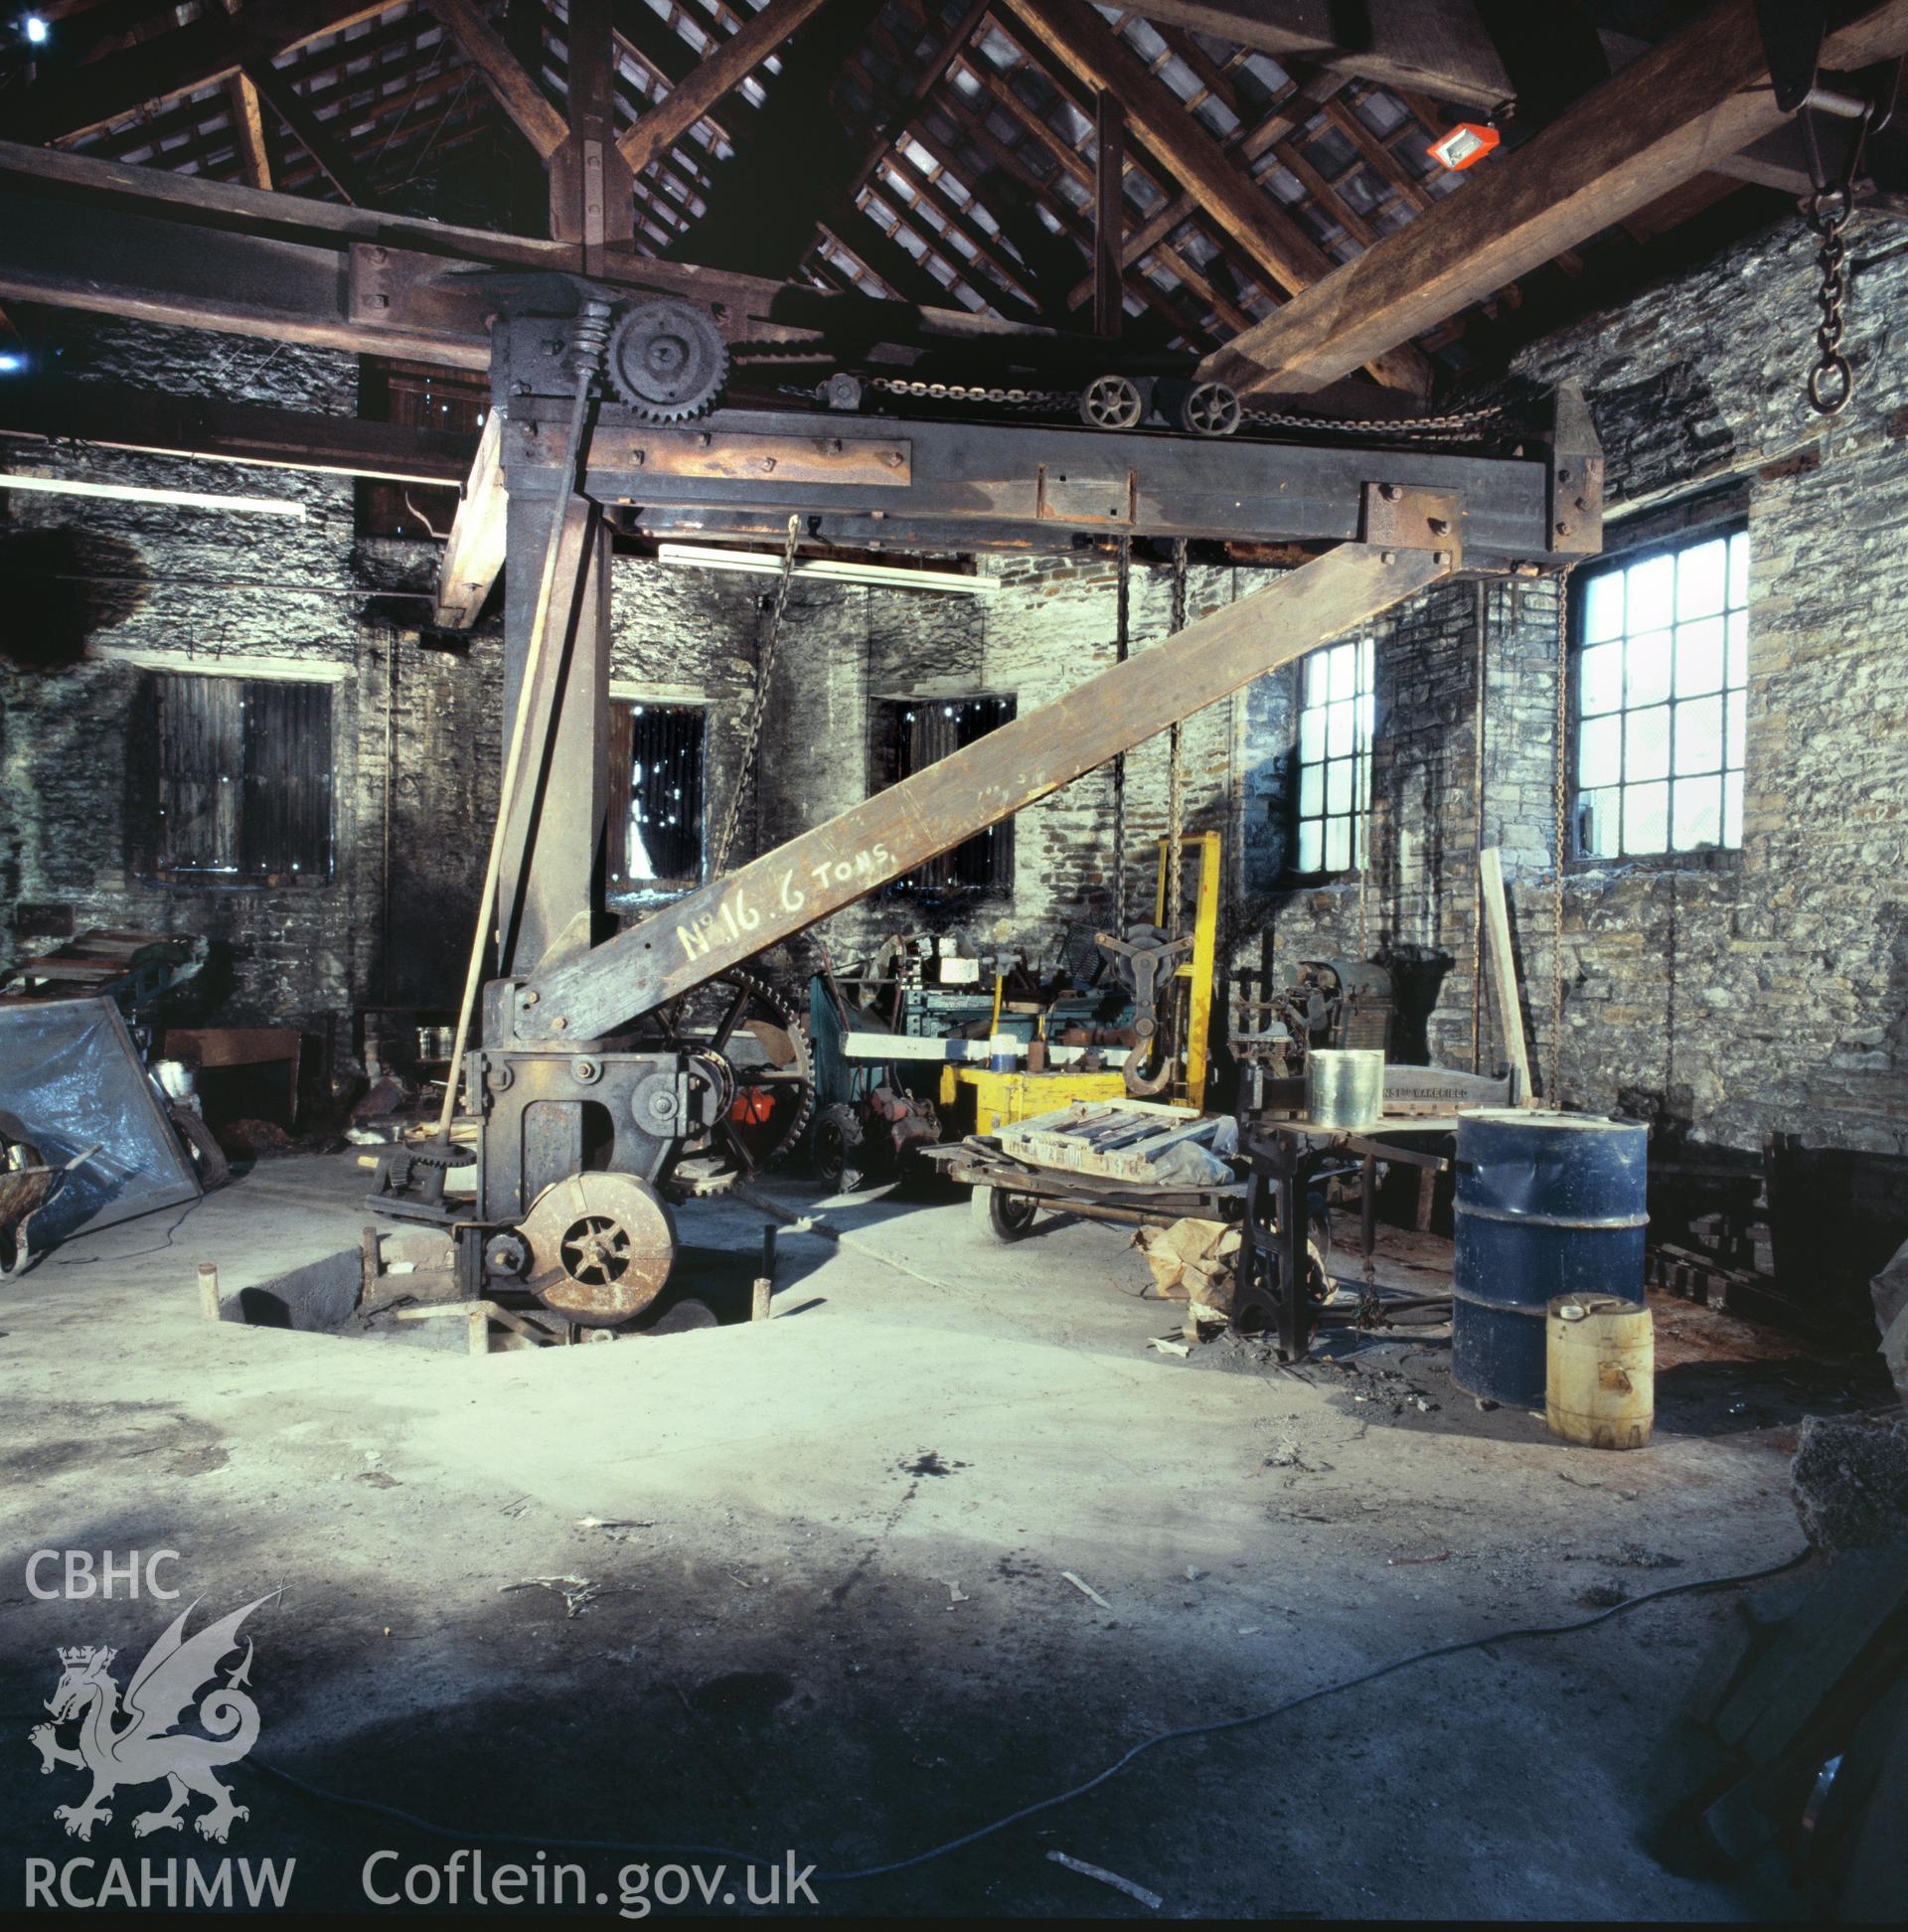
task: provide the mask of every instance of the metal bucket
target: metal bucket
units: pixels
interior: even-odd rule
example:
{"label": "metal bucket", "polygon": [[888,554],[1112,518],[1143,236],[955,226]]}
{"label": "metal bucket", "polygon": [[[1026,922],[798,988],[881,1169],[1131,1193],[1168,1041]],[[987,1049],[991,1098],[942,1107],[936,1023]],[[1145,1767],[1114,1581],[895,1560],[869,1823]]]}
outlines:
{"label": "metal bucket", "polygon": [[1306,1057],[1306,1125],[1328,1129],[1360,1130],[1376,1126],[1382,1112],[1385,1059],[1381,1051],[1366,1049],[1313,1049]]}
{"label": "metal bucket", "polygon": [[1532,1410],[1544,1406],[1546,1388],[1545,1309],[1558,1296],[1643,1300],[1648,1135],[1644,1125],[1596,1116],[1496,1108],[1460,1116],[1457,1140],[1458,1170],[1455,1206],[1453,1371],[1459,1385],[1475,1395]]}

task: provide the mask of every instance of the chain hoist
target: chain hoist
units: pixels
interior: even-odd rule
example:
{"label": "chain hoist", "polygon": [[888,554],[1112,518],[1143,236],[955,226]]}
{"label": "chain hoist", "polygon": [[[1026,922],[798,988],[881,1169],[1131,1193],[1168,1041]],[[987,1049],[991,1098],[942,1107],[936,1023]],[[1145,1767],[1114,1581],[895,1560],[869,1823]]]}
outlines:
{"label": "chain hoist", "polygon": [[[1113,771],[1114,822],[1114,917],[1111,930],[1118,936],[1125,936],[1127,925],[1127,892],[1128,861],[1126,787],[1126,756],[1123,751],[1115,756]],[[1116,662],[1124,663],[1130,655],[1130,586],[1132,539],[1123,536],[1118,541],[1116,580]]]}
{"label": "chain hoist", "polygon": [[1817,264],[1822,275],[1816,298],[1821,314],[1815,333],[1818,360],[1806,379],[1809,403],[1823,416],[1839,414],[1853,397],[1854,381],[1851,363],[1841,347],[1848,290],[1848,274],[1843,232],[1854,209],[1854,189],[1873,113],[1872,105],[1863,103],[1850,139],[1847,161],[1837,182],[1827,182],[1811,122],[1809,143],[1813,191],[1803,205],[1804,220],[1817,239]]}
{"label": "chain hoist", "polygon": [[1544,1099],[1553,1108],[1561,1106],[1561,1068],[1565,978],[1563,947],[1565,863],[1572,840],[1567,822],[1569,671],[1568,656],[1568,600],[1573,565],[1566,565],[1557,576],[1555,626],[1556,674],[1555,734],[1553,766],[1554,842],[1552,891],[1552,1026],[1550,1075]]}
{"label": "chain hoist", "polygon": [[744,799],[753,781],[755,755],[765,715],[778,643],[790,590],[801,517],[789,516],[780,572],[760,653],[755,693],[746,724],[736,777],[714,852],[712,878],[726,872],[728,856]]}
{"label": "chain hoist", "polygon": [[[1184,821],[1184,788],[1182,726],[1176,720],[1169,732],[1168,837],[1168,871],[1164,926],[1169,935],[1179,932],[1182,913]],[[1188,541],[1184,538],[1174,539],[1172,558],[1172,582],[1171,635],[1177,635],[1186,628],[1188,619]]]}

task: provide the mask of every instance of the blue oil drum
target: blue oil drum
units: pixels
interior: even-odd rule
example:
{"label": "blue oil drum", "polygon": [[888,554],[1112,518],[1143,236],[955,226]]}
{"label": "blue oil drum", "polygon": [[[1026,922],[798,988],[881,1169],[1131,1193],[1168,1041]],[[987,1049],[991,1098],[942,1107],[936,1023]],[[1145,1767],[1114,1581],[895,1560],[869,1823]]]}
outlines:
{"label": "blue oil drum", "polygon": [[1559,1295],[1596,1294],[1643,1301],[1647,1215],[1647,1129],[1641,1124],[1599,1116],[1515,1109],[1493,1109],[1459,1116],[1455,1212],[1453,1370],[1457,1384],[1475,1396],[1541,1410],[1545,1395],[1545,1310]]}

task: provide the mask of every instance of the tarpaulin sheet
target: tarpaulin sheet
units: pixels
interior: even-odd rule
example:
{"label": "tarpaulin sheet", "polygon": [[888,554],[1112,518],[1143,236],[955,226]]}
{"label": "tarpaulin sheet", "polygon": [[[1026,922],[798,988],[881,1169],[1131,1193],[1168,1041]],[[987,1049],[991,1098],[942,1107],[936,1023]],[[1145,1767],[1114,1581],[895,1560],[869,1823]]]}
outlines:
{"label": "tarpaulin sheet", "polygon": [[13,1116],[47,1165],[58,1167],[96,1142],[100,1150],[72,1172],[33,1221],[36,1249],[80,1231],[108,1225],[199,1198],[201,1190],[193,1169],[155,1094],[118,1009],[108,998],[52,1001],[0,1001],[0,1111]]}

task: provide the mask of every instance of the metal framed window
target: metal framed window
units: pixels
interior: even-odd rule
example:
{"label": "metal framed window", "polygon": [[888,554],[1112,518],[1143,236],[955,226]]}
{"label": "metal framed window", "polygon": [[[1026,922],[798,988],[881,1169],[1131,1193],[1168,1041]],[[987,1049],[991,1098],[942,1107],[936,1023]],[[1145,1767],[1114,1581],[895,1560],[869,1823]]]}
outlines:
{"label": "metal framed window", "polygon": [[[874,788],[878,790],[927,768],[952,752],[971,743],[1016,718],[1016,699],[1011,696],[876,700],[874,711]],[[970,837],[952,850],[928,861],[888,888],[890,892],[936,895],[1012,890],[1014,879],[1014,820],[1010,818]]]}
{"label": "metal framed window", "polygon": [[612,701],[610,718],[611,743],[607,885],[611,894],[662,897],[689,891],[702,883],[706,865],[705,755],[707,716],[701,707]]}
{"label": "metal framed window", "polygon": [[1608,859],[1736,848],[1741,842],[1748,647],[1749,533],[1741,527],[1710,532],[1580,574],[1576,586],[1575,849],[1579,857]]}
{"label": "metal framed window", "polygon": [[154,876],[172,883],[216,885],[275,885],[324,882],[332,873],[332,690],[328,684],[154,673],[149,686],[155,728],[157,810],[152,855]]}
{"label": "metal framed window", "polygon": [[1370,749],[1374,725],[1374,641],[1366,637],[1310,653],[1301,664],[1302,700],[1299,718],[1294,874],[1315,877],[1357,870],[1365,864],[1371,781]]}

